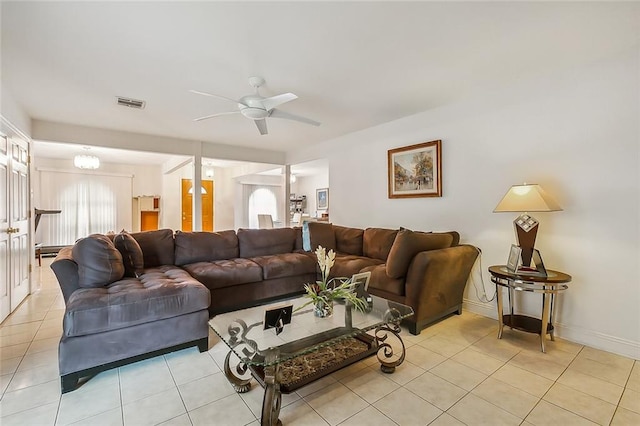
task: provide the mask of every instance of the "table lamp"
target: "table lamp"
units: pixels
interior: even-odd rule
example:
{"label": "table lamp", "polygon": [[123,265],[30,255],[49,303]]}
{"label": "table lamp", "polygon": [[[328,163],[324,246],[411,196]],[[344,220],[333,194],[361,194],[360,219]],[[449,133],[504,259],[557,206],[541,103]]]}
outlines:
{"label": "table lamp", "polygon": [[522,250],[521,258],[523,266],[530,266],[536,237],[538,229],[538,221],[527,212],[539,212],[562,211],[562,209],[556,201],[552,198],[537,184],[524,184],[520,185],[513,185],[503,197],[494,210],[494,212],[524,212],[514,220],[514,225],[517,241]]}

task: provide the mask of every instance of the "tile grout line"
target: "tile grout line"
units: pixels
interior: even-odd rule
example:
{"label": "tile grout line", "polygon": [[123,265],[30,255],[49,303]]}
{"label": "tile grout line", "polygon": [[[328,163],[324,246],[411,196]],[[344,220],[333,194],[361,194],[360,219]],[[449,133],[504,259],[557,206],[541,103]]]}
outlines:
{"label": "tile grout line", "polygon": [[118,384],[118,388],[120,404],[120,418],[123,426],[125,425],[124,412],[124,406],[122,386],[121,375],[120,367],[118,367],[117,370]]}
{"label": "tile grout line", "polygon": [[[565,386],[561,383],[558,383],[558,379],[567,371],[569,367],[575,360],[584,349],[584,345],[576,354],[572,361],[567,366],[554,382],[554,384],[545,392],[536,406],[540,403],[540,401],[544,401],[549,404],[553,405],[561,409],[571,413],[588,421],[594,423],[598,423],[580,414],[558,405],[550,401],[544,399],[544,398],[555,384],[559,384]],[[569,386],[566,386],[576,391],[588,396],[592,396],[579,390],[573,388]],[[608,423],[609,424],[613,421],[613,415]],[[614,416],[617,409],[617,405],[614,411]],[[593,398],[599,399],[602,401],[604,401],[599,398],[595,397]]]}

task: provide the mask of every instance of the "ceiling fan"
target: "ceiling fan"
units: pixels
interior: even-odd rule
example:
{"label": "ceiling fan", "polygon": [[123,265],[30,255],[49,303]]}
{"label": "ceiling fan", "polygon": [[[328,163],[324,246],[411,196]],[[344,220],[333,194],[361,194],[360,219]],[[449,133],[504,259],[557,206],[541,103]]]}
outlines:
{"label": "ceiling fan", "polygon": [[213,97],[233,102],[237,105],[238,110],[214,114],[194,119],[194,121],[200,121],[220,116],[241,113],[245,118],[253,119],[261,135],[268,134],[266,120],[268,117],[292,120],[316,126],[322,124],[311,119],[286,112],[275,108],[280,105],[298,98],[294,93],[286,93],[270,97],[264,97],[259,94],[259,87],[265,83],[264,79],[260,77],[249,77],[249,84],[255,88],[255,94],[247,95],[236,100],[223,96],[195,90],[190,90],[190,92],[201,95]]}

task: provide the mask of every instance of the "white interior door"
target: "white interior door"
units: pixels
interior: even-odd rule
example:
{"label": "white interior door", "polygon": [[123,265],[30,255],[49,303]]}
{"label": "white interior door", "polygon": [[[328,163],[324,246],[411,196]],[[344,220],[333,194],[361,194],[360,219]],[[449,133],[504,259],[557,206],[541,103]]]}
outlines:
{"label": "white interior door", "polygon": [[9,256],[10,252],[9,247],[9,212],[9,184],[8,151],[8,141],[6,137],[0,134],[0,193],[1,197],[0,202],[0,322],[4,320],[11,312],[10,289],[10,279]]}
{"label": "white interior door", "polygon": [[29,147],[28,142],[12,136],[9,140],[10,155],[9,180],[10,192],[9,190],[10,220],[9,226],[11,231],[9,235],[10,243],[11,303],[11,312],[15,309],[29,293],[29,270],[31,247],[29,241],[29,173],[28,169]]}

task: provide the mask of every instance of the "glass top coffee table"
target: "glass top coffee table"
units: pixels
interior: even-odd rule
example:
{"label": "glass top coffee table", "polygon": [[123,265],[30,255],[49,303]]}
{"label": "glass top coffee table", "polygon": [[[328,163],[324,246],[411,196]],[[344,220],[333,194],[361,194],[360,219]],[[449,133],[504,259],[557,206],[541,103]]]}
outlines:
{"label": "glass top coffee table", "polygon": [[367,294],[368,312],[359,312],[349,304],[335,303],[333,315],[327,318],[320,318],[315,315],[313,305],[295,311],[309,299],[301,297],[217,315],[209,321],[210,327],[231,348],[225,359],[224,370],[226,376],[237,392],[248,392],[252,376],[265,388],[262,410],[261,425],[275,425],[280,423],[278,419],[281,401],[281,393],[289,393],[311,382],[376,353],[382,372],[392,373],[405,359],[405,347],[400,335],[400,321],[414,314],[411,307]]}

